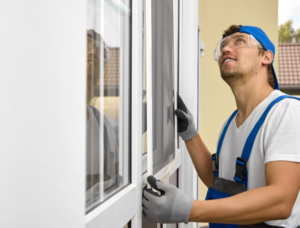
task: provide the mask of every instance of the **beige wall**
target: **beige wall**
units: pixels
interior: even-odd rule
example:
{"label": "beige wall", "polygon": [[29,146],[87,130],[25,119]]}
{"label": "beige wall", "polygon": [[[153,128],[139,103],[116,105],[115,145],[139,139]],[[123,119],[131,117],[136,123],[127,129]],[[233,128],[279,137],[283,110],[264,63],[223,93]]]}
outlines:
{"label": "beige wall", "polygon": [[[222,38],[222,33],[232,24],[257,26],[263,29],[275,45],[277,52],[278,42],[277,27],[278,19],[278,0],[254,0],[250,1],[240,0],[199,0],[199,24],[201,32],[201,42],[205,42],[205,57],[200,58],[200,132],[203,140],[211,153],[215,153],[218,135],[223,124],[230,115],[236,108],[234,98],[230,89],[225,82],[221,79],[217,63],[213,60],[213,50],[218,41]],[[203,184],[200,185],[200,199],[204,199],[207,190]],[[275,56],[275,62],[274,67],[277,72],[277,56]]]}

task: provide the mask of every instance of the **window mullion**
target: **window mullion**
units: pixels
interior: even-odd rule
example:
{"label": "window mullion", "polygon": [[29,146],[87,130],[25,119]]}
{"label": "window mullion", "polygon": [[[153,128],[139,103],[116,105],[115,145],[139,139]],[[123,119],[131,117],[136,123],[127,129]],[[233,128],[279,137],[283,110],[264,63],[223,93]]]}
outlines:
{"label": "window mullion", "polygon": [[[100,112],[100,119],[104,121],[104,68],[104,42],[103,38],[101,38],[100,39],[100,76],[99,81],[100,81],[99,85],[99,89],[100,97],[99,96],[100,104],[99,108]],[[99,196],[100,202],[104,200],[104,164],[105,160],[104,151],[104,138],[99,136],[99,149],[100,147],[99,153],[100,151],[99,161],[100,165],[99,166]],[[100,17],[100,35],[101,33],[104,38],[104,1],[100,1],[101,6],[100,9],[101,10]],[[104,136],[104,124],[99,124],[99,126],[100,136]]]}
{"label": "window mullion", "polygon": [[[174,65],[174,93],[173,97],[174,103],[174,108],[176,111],[177,107],[177,103],[178,83],[178,44],[177,46],[178,42],[178,0],[174,0],[173,7],[173,18],[174,24],[173,22],[174,30],[173,29],[174,37],[174,53],[173,57]],[[179,156],[178,155],[178,146],[177,123],[177,117],[175,114],[174,118],[175,124],[175,157]]]}
{"label": "window mullion", "polygon": [[152,29],[151,8],[151,0],[146,0],[146,33],[146,64],[147,86],[147,172],[148,176],[153,174],[153,123],[152,125],[153,120],[153,116],[152,93]]}

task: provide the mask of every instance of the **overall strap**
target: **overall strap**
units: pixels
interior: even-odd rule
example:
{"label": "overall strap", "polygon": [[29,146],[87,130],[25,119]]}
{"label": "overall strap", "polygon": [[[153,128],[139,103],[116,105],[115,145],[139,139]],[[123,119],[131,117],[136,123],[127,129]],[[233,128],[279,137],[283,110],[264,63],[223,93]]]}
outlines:
{"label": "overall strap", "polygon": [[217,156],[219,157],[223,141],[228,128],[232,120],[235,116],[237,114],[238,110],[235,110],[230,117],[225,126],[222,133],[218,143],[217,152]]}
{"label": "overall strap", "polygon": [[300,98],[294,97],[288,95],[285,95],[281,96],[272,101],[262,115],[252,130],[248,137],[243,150],[242,155],[241,157],[247,161],[248,161],[253,147],[254,142],[259,130],[265,119],[267,115],[274,105],[280,101],[286,98],[291,98],[300,100]]}
{"label": "overall strap", "polygon": [[287,95],[283,95],[273,100],[268,106],[260,118],[257,122],[252,130],[249,135],[244,146],[243,151],[241,157],[238,157],[236,161],[236,173],[234,177],[234,180],[240,183],[241,183],[245,184],[247,189],[248,176],[247,169],[247,163],[250,157],[254,142],[259,131],[261,127],[269,112],[275,104],[282,100],[286,98],[291,98],[300,100],[300,98],[294,97]]}
{"label": "overall strap", "polygon": [[235,110],[230,117],[227,122],[223,130],[219,140],[217,149],[217,153],[216,153],[212,155],[213,169],[213,173],[215,177],[219,177],[218,176],[219,160],[218,160],[222,145],[225,135],[230,124],[232,120],[235,116],[237,114],[238,110]]}

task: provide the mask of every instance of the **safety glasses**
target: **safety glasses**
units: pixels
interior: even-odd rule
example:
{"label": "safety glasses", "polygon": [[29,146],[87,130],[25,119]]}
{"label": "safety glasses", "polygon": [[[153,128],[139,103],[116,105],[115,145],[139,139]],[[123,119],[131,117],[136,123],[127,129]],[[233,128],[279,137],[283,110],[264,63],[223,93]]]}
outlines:
{"label": "safety glasses", "polygon": [[228,46],[229,47],[232,49],[245,48],[263,48],[262,46],[252,35],[244,33],[235,33],[231,35],[224,38],[220,41],[217,44],[214,50],[214,57],[215,61],[219,61],[218,60],[222,55],[224,51],[223,49]]}

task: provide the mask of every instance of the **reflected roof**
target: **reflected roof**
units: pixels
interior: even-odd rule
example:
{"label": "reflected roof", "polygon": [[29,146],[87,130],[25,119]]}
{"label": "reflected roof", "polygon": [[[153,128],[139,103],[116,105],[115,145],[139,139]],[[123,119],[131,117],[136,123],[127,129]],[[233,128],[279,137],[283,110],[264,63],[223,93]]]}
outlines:
{"label": "reflected roof", "polygon": [[[119,84],[119,48],[117,47],[110,47],[104,43],[105,49],[105,53],[104,70],[104,86],[118,86]],[[96,32],[92,29],[91,29],[87,31],[87,36],[92,38],[100,42],[102,39],[101,35]],[[98,81],[97,86],[101,83]]]}
{"label": "reflected roof", "polygon": [[119,48],[112,48],[108,47],[110,51],[110,59],[109,57],[108,61],[104,61],[104,85],[109,86],[115,86],[119,85]]}

